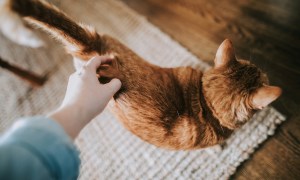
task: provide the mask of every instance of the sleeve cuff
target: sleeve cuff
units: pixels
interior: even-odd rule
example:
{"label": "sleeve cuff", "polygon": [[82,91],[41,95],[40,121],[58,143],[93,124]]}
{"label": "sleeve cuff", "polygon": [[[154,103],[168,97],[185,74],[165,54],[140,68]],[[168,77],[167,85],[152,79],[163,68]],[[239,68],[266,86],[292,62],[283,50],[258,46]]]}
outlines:
{"label": "sleeve cuff", "polygon": [[40,159],[44,166],[48,169],[52,176],[58,179],[75,179],[78,177],[80,161],[79,157],[79,153],[75,146],[70,138],[59,124],[55,121],[49,118],[45,117],[37,116],[38,117],[23,118],[16,122],[13,126],[2,138],[2,143],[15,144],[21,144]]}

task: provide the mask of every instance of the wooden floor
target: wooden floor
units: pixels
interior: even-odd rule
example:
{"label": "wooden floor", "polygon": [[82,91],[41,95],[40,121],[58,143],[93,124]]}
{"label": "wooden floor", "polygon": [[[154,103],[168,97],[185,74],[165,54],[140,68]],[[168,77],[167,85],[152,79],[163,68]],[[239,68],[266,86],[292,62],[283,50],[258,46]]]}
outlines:
{"label": "wooden floor", "polygon": [[250,159],[241,165],[232,179],[300,179],[300,1],[296,0],[274,0],[270,1],[264,0],[228,0],[226,1],[214,0],[122,0],[132,8],[141,14],[147,17],[150,21],[183,45],[200,58],[211,63],[214,58],[215,53],[218,46],[225,38],[230,38],[234,43],[238,57],[250,60],[269,74],[271,84],[279,86],[283,88],[284,92],[281,98],[272,105],[289,118],[278,129],[275,135],[260,146]]}

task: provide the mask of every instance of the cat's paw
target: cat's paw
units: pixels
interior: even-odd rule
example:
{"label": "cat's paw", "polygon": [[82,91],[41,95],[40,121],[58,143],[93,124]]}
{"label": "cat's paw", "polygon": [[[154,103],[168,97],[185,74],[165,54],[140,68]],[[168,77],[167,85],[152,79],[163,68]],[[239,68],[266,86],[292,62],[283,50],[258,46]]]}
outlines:
{"label": "cat's paw", "polygon": [[6,4],[2,2],[0,4],[0,30],[7,38],[16,43],[21,45],[30,47],[35,48],[41,47],[45,45],[44,41],[39,37],[28,27],[26,25],[24,22],[18,15],[8,9]]}

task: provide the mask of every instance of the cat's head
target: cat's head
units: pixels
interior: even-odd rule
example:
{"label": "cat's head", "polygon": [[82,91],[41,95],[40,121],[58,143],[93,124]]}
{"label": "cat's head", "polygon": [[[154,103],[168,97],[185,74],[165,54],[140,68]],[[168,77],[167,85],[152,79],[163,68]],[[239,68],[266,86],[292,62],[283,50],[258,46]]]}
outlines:
{"label": "cat's head", "polygon": [[265,107],[278,98],[281,94],[281,88],[274,86],[269,86],[267,76],[258,68],[253,64],[248,61],[242,60],[238,60],[235,56],[234,48],[230,40],[226,39],[220,46],[217,51],[214,63],[215,64],[213,68],[204,73],[203,78],[203,92],[208,105],[211,109],[215,117],[219,120],[222,125],[231,129],[237,128],[246,123],[256,111]]}

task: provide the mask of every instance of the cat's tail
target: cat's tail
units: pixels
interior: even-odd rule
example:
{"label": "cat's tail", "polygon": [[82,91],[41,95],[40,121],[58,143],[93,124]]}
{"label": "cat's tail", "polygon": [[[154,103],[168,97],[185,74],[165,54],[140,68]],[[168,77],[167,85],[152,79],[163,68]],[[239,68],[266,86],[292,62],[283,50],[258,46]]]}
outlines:
{"label": "cat's tail", "polygon": [[75,22],[70,18],[54,6],[44,1],[34,0],[10,0],[9,8],[30,23],[36,25],[51,34],[65,45],[68,52],[74,56],[83,60],[87,60],[92,57],[103,51],[101,42],[101,37],[93,28],[79,24]]}

